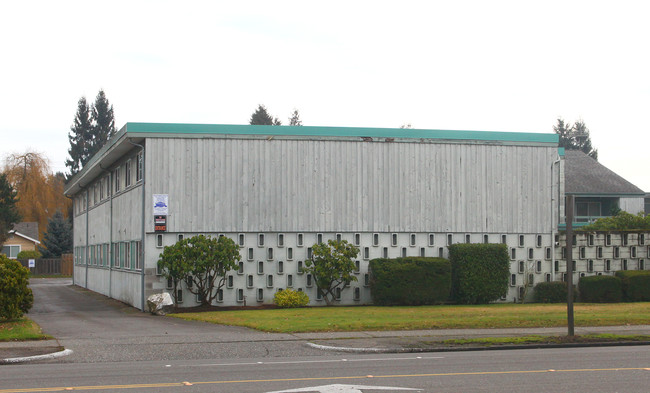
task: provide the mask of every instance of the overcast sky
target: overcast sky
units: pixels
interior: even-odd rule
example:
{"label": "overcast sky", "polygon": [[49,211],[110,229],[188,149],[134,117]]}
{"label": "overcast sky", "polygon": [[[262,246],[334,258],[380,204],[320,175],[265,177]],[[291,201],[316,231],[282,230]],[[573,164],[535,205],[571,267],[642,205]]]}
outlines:
{"label": "overcast sky", "polygon": [[397,127],[408,122],[416,128],[550,133],[558,116],[570,122],[581,118],[586,122],[601,163],[650,193],[650,126],[647,121],[650,104],[650,2],[646,1],[325,1],[59,1],[4,1],[0,6],[1,61],[0,66],[0,159],[10,153],[34,150],[47,154],[54,171],[63,171],[69,145],[67,135],[81,95],[91,102],[102,88],[114,107],[118,129],[128,122],[158,122],[246,124],[259,103],[285,123],[294,108],[299,109],[304,125],[327,126]]}

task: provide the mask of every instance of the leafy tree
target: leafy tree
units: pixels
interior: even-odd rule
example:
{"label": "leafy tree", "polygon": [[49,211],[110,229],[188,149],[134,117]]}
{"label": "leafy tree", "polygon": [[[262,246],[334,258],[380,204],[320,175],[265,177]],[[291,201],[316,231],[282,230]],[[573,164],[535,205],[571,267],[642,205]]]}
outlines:
{"label": "leafy tree", "polygon": [[174,294],[174,300],[177,301],[177,287],[184,280],[187,284],[187,289],[197,296],[202,305],[209,305],[216,297],[220,289],[225,285],[226,273],[238,267],[237,263],[240,259],[239,246],[231,239],[224,236],[217,238],[207,237],[203,235],[181,240],[174,245],[165,247],[157,264],[163,272],[163,276],[173,280]]}
{"label": "leafy tree", "polygon": [[40,239],[47,226],[49,217],[59,210],[67,214],[72,201],[63,195],[64,179],[60,176],[52,175],[47,159],[40,154],[33,152],[27,152],[22,154],[12,154],[6,158],[5,171],[8,181],[14,185],[19,200],[16,204],[19,212],[24,220],[38,222]]}
{"label": "leafy tree", "polygon": [[103,90],[100,90],[91,108],[88,104],[85,97],[81,97],[78,102],[77,112],[72,126],[68,135],[70,146],[68,152],[70,157],[65,164],[69,168],[71,177],[78,173],[94,154],[96,154],[104,145],[116,132],[113,107],[109,102]]}
{"label": "leafy tree", "polygon": [[583,120],[579,120],[573,124],[564,121],[561,117],[557,119],[557,124],[553,126],[554,132],[559,135],[559,146],[571,150],[580,150],[591,157],[597,160],[598,156],[597,149],[594,149],[591,143],[589,130]]}
{"label": "leafy tree", "polygon": [[580,230],[589,231],[607,231],[630,230],[650,230],[650,215],[644,217],[644,213],[640,212],[636,215],[620,210],[616,215],[609,217],[598,218],[594,223],[581,227]]}
{"label": "leafy tree", "polygon": [[3,244],[9,236],[8,232],[13,229],[14,224],[20,222],[21,216],[16,206],[17,200],[17,193],[9,182],[5,173],[0,173],[0,244]]}
{"label": "leafy tree", "polygon": [[66,159],[65,165],[70,169],[70,178],[80,171],[90,158],[89,153],[89,148],[92,138],[92,124],[90,116],[90,109],[85,97],[81,97],[78,102],[78,107],[73,124],[70,129],[68,136],[70,147],[68,151],[71,159]]}
{"label": "leafy tree", "polygon": [[69,221],[65,219],[63,214],[61,211],[57,211],[48,221],[47,229],[44,235],[43,242],[44,247],[40,246],[38,248],[43,255],[44,258],[51,258],[60,257],[62,254],[71,252],[73,247],[72,228]]}
{"label": "leafy tree", "polygon": [[21,265],[18,261],[10,259],[3,255],[0,255],[0,320],[11,320],[20,318],[32,308],[33,304],[33,297],[32,290],[28,287],[29,281],[29,270]]}
{"label": "leafy tree", "polygon": [[324,299],[327,305],[331,305],[336,295],[336,290],[357,279],[353,274],[355,268],[355,264],[353,260],[359,253],[359,249],[344,240],[340,241],[328,240],[327,244],[324,243],[312,245],[312,259],[305,262],[305,271],[312,274],[317,285],[317,289]]}
{"label": "leafy tree", "polygon": [[172,295],[175,304],[179,303],[177,298],[178,290],[180,284],[190,273],[190,266],[185,254],[188,247],[188,242],[184,239],[172,245],[164,247],[163,251],[160,255],[157,263],[163,277],[168,280],[171,280],[173,290]]}
{"label": "leafy tree", "polygon": [[303,125],[299,115],[299,113],[297,109],[294,109],[294,110],[289,119],[289,125],[292,126],[301,126]]}
{"label": "leafy tree", "polygon": [[277,117],[275,118],[269,114],[265,106],[260,104],[256,110],[251,116],[249,124],[252,125],[272,125],[277,126],[281,125],[281,121]]}

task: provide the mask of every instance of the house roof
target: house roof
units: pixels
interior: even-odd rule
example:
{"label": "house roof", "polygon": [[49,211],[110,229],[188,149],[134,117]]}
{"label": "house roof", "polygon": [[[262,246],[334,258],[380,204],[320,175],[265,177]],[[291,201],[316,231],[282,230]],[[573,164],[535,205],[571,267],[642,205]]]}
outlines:
{"label": "house roof", "polygon": [[14,231],[32,239],[38,239],[39,235],[38,226],[38,222],[23,222],[14,224],[13,231]]}
{"label": "house roof", "polygon": [[642,190],[579,150],[567,150],[565,152],[565,193],[572,194],[607,196],[622,196],[626,195],[643,197],[645,194]]}
{"label": "house roof", "polygon": [[381,128],[338,127],[286,126],[204,124],[153,123],[127,123],[105,144],[67,184],[64,193],[70,197],[81,190],[129,151],[137,147],[145,138],[217,138],[268,139],[346,140],[350,141],[379,142],[417,142],[434,141],[442,143],[468,143],[534,146],[557,146],[559,135],[552,133],[533,133],[416,129]]}

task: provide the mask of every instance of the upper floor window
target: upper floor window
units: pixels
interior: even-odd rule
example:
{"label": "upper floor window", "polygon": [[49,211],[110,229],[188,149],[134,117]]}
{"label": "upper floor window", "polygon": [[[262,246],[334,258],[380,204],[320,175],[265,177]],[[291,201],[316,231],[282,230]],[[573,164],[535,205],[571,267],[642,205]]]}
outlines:
{"label": "upper floor window", "polygon": [[125,163],[124,168],[125,168],[125,172],[124,177],[125,175],[125,187],[127,187],[131,185],[131,160],[127,160]]}
{"label": "upper floor window", "polygon": [[121,185],[120,172],[121,167],[117,167],[113,172],[114,181],[115,189],[114,187],[115,192],[119,192],[121,188]]}
{"label": "upper floor window", "polygon": [[136,182],[142,180],[143,178],[143,153],[141,152],[137,154],[136,161]]}

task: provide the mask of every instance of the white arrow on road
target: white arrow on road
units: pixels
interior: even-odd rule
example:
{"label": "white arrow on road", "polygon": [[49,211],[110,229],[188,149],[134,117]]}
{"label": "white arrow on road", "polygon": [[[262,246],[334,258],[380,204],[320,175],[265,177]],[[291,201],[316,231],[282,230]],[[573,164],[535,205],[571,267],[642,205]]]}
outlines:
{"label": "white arrow on road", "polygon": [[399,390],[420,391],[420,389],[416,389],[395,387],[354,385],[333,384],[331,385],[325,385],[313,387],[309,387],[286,390],[270,392],[266,393],[280,393],[303,392],[335,393],[362,393],[362,390],[366,389],[371,390],[391,390],[395,391]]}

